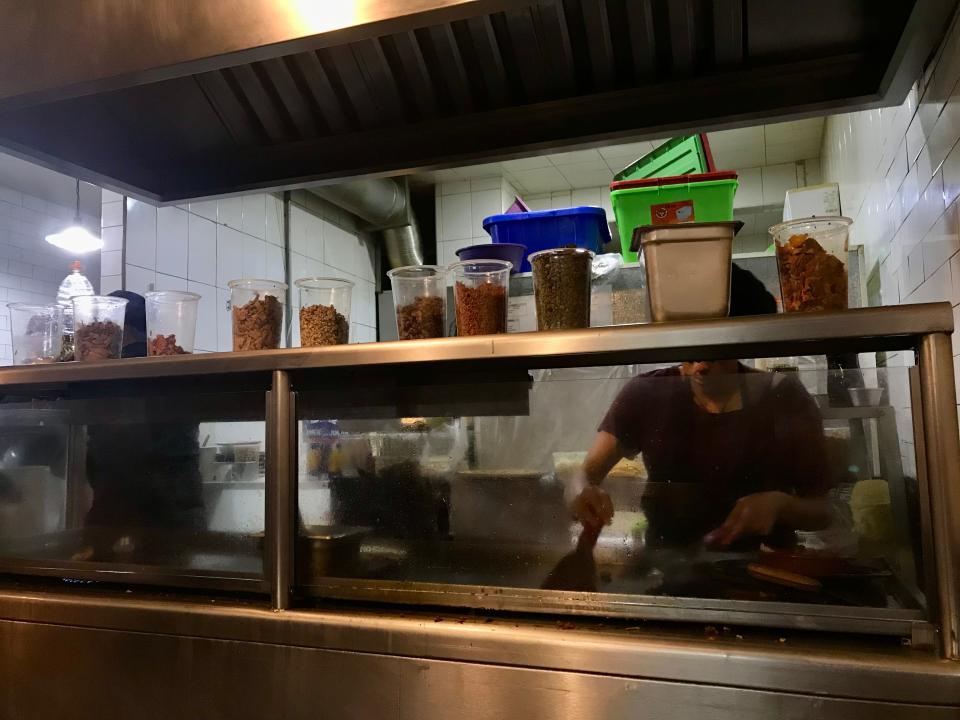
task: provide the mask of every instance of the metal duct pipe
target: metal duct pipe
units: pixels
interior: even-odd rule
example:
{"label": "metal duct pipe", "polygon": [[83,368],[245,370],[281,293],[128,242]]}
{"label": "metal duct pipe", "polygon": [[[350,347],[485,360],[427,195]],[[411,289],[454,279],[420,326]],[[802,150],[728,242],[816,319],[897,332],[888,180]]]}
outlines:
{"label": "metal duct pipe", "polygon": [[330,202],[350,212],[368,223],[372,229],[381,230],[390,227],[396,227],[408,224],[408,195],[405,184],[391,178],[381,178],[346,182],[338,184],[311,188],[312,192]]}
{"label": "metal duct pipe", "polygon": [[411,214],[409,224],[400,227],[383,229],[382,233],[388,262],[391,268],[424,264],[422,242],[416,218]]}
{"label": "metal duct pipe", "polygon": [[333,204],[344,209],[368,223],[370,230],[381,231],[390,268],[423,263],[422,240],[418,225],[410,207],[408,187],[405,180],[384,178],[352,181],[332,185],[310,188],[311,192]]}

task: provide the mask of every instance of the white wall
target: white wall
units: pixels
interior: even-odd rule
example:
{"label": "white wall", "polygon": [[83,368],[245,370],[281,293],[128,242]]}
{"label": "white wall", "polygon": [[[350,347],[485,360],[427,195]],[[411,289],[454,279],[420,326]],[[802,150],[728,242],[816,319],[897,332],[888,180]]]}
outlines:
{"label": "white wall", "polygon": [[517,193],[509,182],[500,175],[461,181],[440,183],[436,187],[437,264],[446,265],[458,262],[456,251],[460,248],[475,244],[491,243],[492,239],[482,226],[483,219],[489,216],[502,213],[512,204]]}
{"label": "white wall", "polygon": [[[960,141],[960,26],[956,16],[938,53],[901,106],[835,116],[827,120],[821,159],[825,180],[839,182],[843,213],[854,219],[850,242],[863,245],[867,273],[878,270],[883,305],[948,300],[954,307],[954,322],[960,326]],[[909,447],[909,399],[901,392],[891,399],[896,409],[903,442]],[[954,334],[955,371],[960,379],[960,335]],[[908,448],[904,458],[912,459],[912,448]],[[910,364],[912,359],[905,356],[898,360]]]}
{"label": "white wall", "polygon": [[[25,302],[46,303],[55,302],[59,285],[69,272],[71,261],[81,259],[85,272],[96,288],[100,274],[98,254],[76,257],[45,242],[45,236],[63,229],[74,220],[76,205],[62,205],[45,198],[52,198],[70,203],[75,196],[73,179],[15,158],[0,154],[0,178],[10,185],[0,185],[0,302]],[[99,226],[99,188],[83,184],[82,223],[93,230]],[[0,364],[12,364],[12,342],[9,314],[5,309],[0,314]],[[14,171],[20,173],[26,182],[20,184]],[[95,202],[90,202],[91,195],[96,195]],[[42,197],[23,190],[41,193]]]}
{"label": "white wall", "polygon": [[[270,195],[260,194],[160,208],[126,197],[126,228],[123,288],[141,294],[151,290],[185,290],[200,294],[196,349],[200,351],[228,351],[232,349],[232,320],[228,304],[229,298],[228,281],[241,278],[284,279],[284,257],[281,201]],[[104,264],[111,269],[116,267],[116,261],[105,257]],[[116,274],[105,290],[116,289]]]}

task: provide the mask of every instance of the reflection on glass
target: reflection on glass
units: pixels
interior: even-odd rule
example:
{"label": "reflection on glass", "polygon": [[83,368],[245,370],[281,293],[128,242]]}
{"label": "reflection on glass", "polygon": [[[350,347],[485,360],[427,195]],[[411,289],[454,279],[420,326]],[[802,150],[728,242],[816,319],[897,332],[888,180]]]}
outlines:
{"label": "reflection on glass", "polygon": [[372,588],[382,581],[479,586],[480,595],[495,587],[596,592],[615,596],[652,595],[896,608],[921,608],[918,508],[906,368],[828,371],[825,362],[814,370],[757,370],[755,361],[692,362],[653,370],[629,366],[535,371],[526,415],[368,420],[305,420],[301,422],[301,541],[298,551],[298,581],[320,593],[337,591],[337,578],[366,579]]}
{"label": "reflection on glass", "polygon": [[[217,408],[225,396],[212,395],[197,401],[172,398],[21,399],[0,404],[0,569],[53,574],[80,571],[97,574],[120,565],[134,574],[156,572],[252,580],[262,575],[261,539],[264,511],[262,439],[264,431],[262,393],[235,394],[227,404],[233,409],[225,413]],[[238,411],[242,416],[261,420],[230,422],[213,420]]]}

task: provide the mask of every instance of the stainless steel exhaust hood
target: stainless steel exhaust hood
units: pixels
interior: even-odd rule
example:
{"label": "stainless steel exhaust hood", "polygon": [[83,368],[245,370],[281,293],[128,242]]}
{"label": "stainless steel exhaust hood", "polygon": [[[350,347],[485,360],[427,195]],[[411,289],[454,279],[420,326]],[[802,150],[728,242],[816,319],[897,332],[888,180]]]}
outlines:
{"label": "stainless steel exhaust hood", "polygon": [[552,147],[584,146],[693,128],[706,129],[901,102],[945,29],[957,0],[904,0],[879,7],[874,0],[839,0],[788,4],[758,0],[236,0],[45,0],[41,2],[0,1],[0,148],[157,204],[267,188],[282,188],[528,155]]}

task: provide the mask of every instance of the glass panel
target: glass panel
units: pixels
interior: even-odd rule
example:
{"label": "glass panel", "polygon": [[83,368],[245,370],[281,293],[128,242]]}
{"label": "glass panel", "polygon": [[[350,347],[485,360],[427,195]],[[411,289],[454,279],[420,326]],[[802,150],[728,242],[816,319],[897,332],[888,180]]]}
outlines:
{"label": "glass panel", "polygon": [[[908,368],[898,367],[858,369],[856,358],[819,358],[690,363],[656,369],[627,366],[534,371],[531,385],[513,384],[515,414],[371,419],[302,419],[300,426],[300,485],[301,537],[298,547],[298,581],[319,594],[349,595],[365,587],[367,596],[433,582],[429,603],[482,604],[491,586],[531,591],[499,594],[499,607],[510,607],[511,598],[538,597],[546,607],[576,607],[578,595],[561,602],[542,589],[597,592],[590,605],[602,614],[606,595],[622,614],[632,597],[710,598],[910,610],[923,608],[919,491],[913,449]],[[323,408],[323,391],[304,390],[302,407]],[[371,404],[371,413],[389,414],[390,398]],[[423,386],[423,396],[442,397],[445,389]],[[481,586],[487,590],[455,593],[456,585]]]}
{"label": "glass panel", "polygon": [[0,407],[0,570],[104,579],[177,584],[176,576],[191,576],[190,584],[230,588],[258,585],[263,573],[261,548],[264,523],[263,452],[265,402],[262,390],[249,392],[192,390],[187,394],[171,388],[165,394],[159,388],[149,393],[83,398],[84,389],[69,389],[45,396],[6,397]]}

